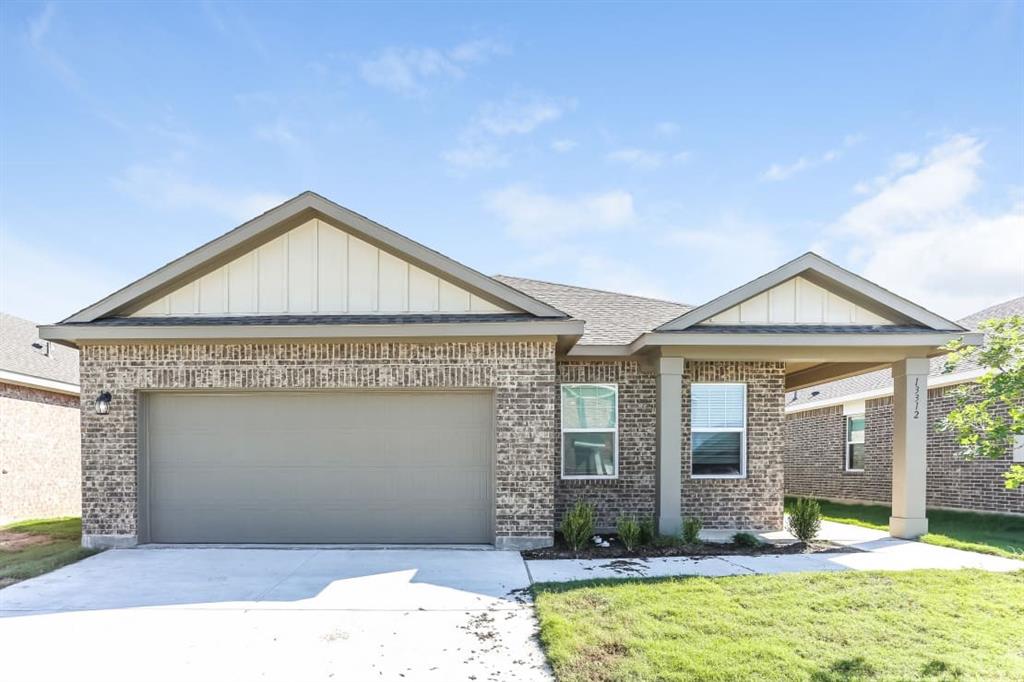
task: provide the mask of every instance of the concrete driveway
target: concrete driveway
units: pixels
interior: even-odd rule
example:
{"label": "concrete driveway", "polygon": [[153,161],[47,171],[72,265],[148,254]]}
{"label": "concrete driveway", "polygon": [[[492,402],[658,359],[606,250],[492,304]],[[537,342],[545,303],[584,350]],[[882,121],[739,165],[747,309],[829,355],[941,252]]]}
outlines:
{"label": "concrete driveway", "polygon": [[15,680],[188,680],[546,680],[551,678],[535,636],[536,624],[527,592],[530,578],[518,553],[467,549],[354,549],[146,548],[108,551],[46,575],[0,590],[0,638],[4,651],[4,678]]}

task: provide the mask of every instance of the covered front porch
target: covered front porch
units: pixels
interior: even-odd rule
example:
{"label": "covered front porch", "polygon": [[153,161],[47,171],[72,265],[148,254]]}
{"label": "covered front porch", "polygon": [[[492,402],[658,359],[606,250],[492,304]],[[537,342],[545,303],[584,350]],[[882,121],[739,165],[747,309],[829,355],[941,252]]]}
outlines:
{"label": "covered front porch", "polygon": [[[932,329],[836,329],[812,332],[795,327],[760,332],[711,330],[706,327],[677,332],[665,331],[644,335],[642,352],[648,354],[657,374],[657,408],[656,513],[659,533],[678,534],[686,511],[687,478],[692,470],[686,464],[692,444],[686,429],[690,421],[685,379],[687,364],[730,361],[780,363],[785,366],[785,389],[771,398],[783,404],[786,392],[888,367],[893,376],[892,513],[889,526],[892,537],[915,538],[929,531],[926,509],[926,460],[929,358],[943,354],[943,345],[960,337],[969,343],[980,343],[979,335],[956,330],[940,331]],[[746,418],[758,420],[756,413]]]}

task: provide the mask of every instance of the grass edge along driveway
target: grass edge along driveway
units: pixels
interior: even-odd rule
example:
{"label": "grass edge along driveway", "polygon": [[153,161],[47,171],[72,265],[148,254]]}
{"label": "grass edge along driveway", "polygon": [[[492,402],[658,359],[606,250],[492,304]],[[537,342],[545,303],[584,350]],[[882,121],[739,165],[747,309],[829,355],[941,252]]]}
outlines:
{"label": "grass edge along driveway", "polygon": [[1024,680],[1024,645],[1020,637],[1020,604],[1024,603],[1024,571],[1004,575],[979,571],[918,570],[905,572],[842,572],[581,582],[534,585],[541,640],[560,682],[676,680],[809,680],[815,682],[870,679],[955,679]]}
{"label": "grass edge along driveway", "polygon": [[0,588],[46,573],[96,553],[97,550],[81,548],[81,519],[76,517],[60,518],[23,521],[0,527]]}
{"label": "grass edge along driveway", "polygon": [[[1006,515],[930,509],[927,512],[930,532],[920,537],[920,541],[930,544],[1024,560],[1024,518]],[[891,508],[884,505],[841,504],[824,500],[818,500],[822,510],[822,517],[827,520],[880,530],[887,531]],[[787,512],[795,498],[786,497]]]}

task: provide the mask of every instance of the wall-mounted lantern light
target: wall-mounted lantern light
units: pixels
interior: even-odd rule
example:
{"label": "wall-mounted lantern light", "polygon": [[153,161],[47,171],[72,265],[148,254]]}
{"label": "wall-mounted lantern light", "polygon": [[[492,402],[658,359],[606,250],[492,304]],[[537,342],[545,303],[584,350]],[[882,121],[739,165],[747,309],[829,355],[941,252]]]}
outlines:
{"label": "wall-mounted lantern light", "polygon": [[109,408],[112,397],[110,392],[104,391],[97,396],[95,403],[95,409],[97,414],[101,415],[105,415],[109,413]]}

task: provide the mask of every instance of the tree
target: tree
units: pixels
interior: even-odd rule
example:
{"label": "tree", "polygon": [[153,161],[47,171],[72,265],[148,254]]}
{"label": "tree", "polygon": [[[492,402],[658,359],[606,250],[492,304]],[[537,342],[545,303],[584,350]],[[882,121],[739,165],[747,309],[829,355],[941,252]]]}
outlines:
{"label": "tree", "polygon": [[[1001,458],[1012,448],[1016,437],[1024,435],[1024,316],[1014,315],[1009,317],[986,320],[978,328],[987,334],[984,346],[968,346],[958,340],[948,345],[947,371],[951,371],[956,365],[965,360],[973,360],[987,372],[975,383],[962,386],[956,393],[957,407],[943,419],[942,429],[953,432],[966,458]],[[1012,465],[1004,475],[1007,489],[1015,489],[1024,484],[1024,465]]]}

